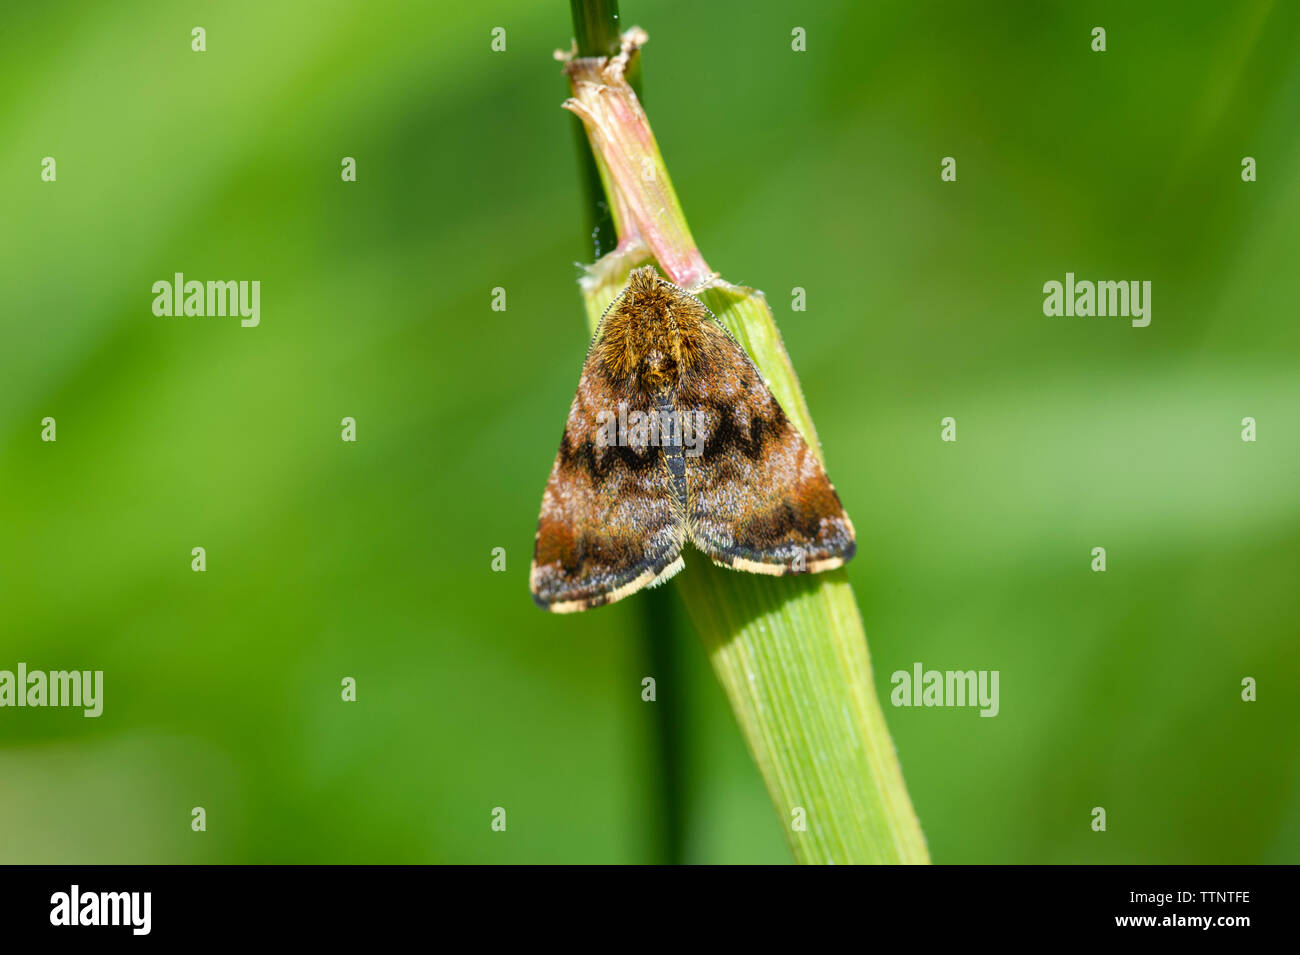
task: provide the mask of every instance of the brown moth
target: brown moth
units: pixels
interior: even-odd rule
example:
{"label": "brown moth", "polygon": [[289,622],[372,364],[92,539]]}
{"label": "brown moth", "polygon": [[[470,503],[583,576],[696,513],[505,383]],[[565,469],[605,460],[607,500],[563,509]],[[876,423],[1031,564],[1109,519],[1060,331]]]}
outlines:
{"label": "brown moth", "polygon": [[820,462],[779,406],[746,352],[698,299],[660,277],[652,266],[631,271],[628,284],[605,312],[589,349],[558,452],[543,497],[530,577],[532,595],[539,607],[563,614],[613,602],[666,580],[683,568],[682,546],[688,540],[720,566],[769,575],[813,573],[841,566],[855,553],[854,529]]}

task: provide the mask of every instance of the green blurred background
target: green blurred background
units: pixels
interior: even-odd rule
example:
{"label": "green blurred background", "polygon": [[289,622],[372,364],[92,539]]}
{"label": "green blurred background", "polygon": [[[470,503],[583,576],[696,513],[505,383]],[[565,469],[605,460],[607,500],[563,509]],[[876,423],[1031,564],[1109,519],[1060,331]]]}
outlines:
{"label": "green blurred background", "polygon": [[[670,597],[651,651],[643,638],[649,595],[576,617],[548,617],[531,606],[526,581],[537,510],[587,342],[575,264],[592,259],[563,79],[550,54],[573,36],[567,3],[245,3],[8,3],[0,15],[0,289],[0,668],[105,670],[105,714],[0,709],[0,862],[637,862],[670,858],[662,815],[665,772],[681,808],[680,857],[693,862],[788,862],[782,831],[697,640]],[[1300,859],[1300,586],[1300,267],[1300,6],[1270,2],[838,4],[623,2],[624,19],[651,33],[643,58],[645,103],[696,238],[715,270],[768,292],[861,545],[851,569],[891,730],[935,862],[1294,862]],[[1001,671],[1001,713],[889,707],[890,672],[924,666]],[[1064,275],[1153,281],[1153,323],[1043,317],[1041,286]],[[196,279],[260,279],[262,322],[153,316],[151,284],[178,271]],[[639,697],[650,670],[660,676],[658,712]],[[959,442],[941,444],[939,421],[957,418]],[[1108,548],[1108,572],[1088,570],[1093,546]],[[940,182],[941,157],[957,158],[958,182]],[[1258,679],[1259,702],[1240,701],[1242,677]],[[58,419],[58,443],[39,441],[44,416]],[[1092,806],[1108,809],[1108,832],[1090,831]],[[340,181],[341,157],[357,158],[358,182]],[[40,181],[41,157],[57,158],[57,183]],[[342,417],[357,418],[358,443],[340,441]],[[208,572],[191,572],[191,547],[207,548]],[[207,832],[190,831],[190,807],[206,807]],[[207,53],[190,51],[191,27],[207,29]],[[340,701],[342,677],[358,680],[358,702]],[[791,52],[792,27],[807,29],[807,53]],[[492,548],[507,548],[507,573],[491,572]],[[1245,155],[1258,159],[1258,182],[1240,180]],[[1239,439],[1246,415],[1258,419],[1258,442]],[[1089,50],[1097,25],[1108,29],[1108,52]],[[490,831],[494,806],[508,810],[507,832]],[[654,716],[670,722],[666,765]],[[495,26],[507,28],[507,52],[489,48]],[[807,311],[790,310],[793,287],[807,289]],[[507,289],[508,311],[489,308],[496,286]]]}

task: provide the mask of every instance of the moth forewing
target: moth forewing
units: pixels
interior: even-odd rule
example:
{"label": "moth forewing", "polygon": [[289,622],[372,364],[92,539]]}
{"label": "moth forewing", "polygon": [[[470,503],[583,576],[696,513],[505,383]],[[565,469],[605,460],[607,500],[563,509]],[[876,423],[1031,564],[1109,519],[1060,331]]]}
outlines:
{"label": "moth forewing", "polygon": [[818,572],[840,566],[855,553],[854,530],[820,461],[784,413],[744,349],[721,326],[712,323],[703,333],[710,361],[696,374],[684,375],[678,395],[679,406],[698,409],[705,433],[700,456],[687,460],[688,526],[692,543],[722,566],[749,572],[776,575]]}

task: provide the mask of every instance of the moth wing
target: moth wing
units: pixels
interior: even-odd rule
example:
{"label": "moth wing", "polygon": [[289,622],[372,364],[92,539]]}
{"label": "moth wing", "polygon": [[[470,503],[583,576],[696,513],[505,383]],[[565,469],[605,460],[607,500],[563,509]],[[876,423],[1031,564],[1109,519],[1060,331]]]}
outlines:
{"label": "moth wing", "polygon": [[696,426],[695,447],[686,449],[687,523],[691,541],[717,564],[739,570],[774,575],[822,571],[841,566],[855,553],[855,530],[818,458],[786,416],[742,346],[711,319],[703,323],[699,360],[680,384],[675,405],[683,421]]}
{"label": "moth wing", "polygon": [[[562,614],[611,603],[669,578],[684,566],[680,551],[685,539],[684,514],[679,495],[674,492],[663,448],[654,443],[620,444],[617,440],[617,421],[621,404],[629,416],[638,411],[649,413],[654,404],[647,395],[610,380],[592,348],[587,357],[557,455],[543,495],[529,584],[535,602],[544,609]],[[611,433],[608,416],[616,422]]]}

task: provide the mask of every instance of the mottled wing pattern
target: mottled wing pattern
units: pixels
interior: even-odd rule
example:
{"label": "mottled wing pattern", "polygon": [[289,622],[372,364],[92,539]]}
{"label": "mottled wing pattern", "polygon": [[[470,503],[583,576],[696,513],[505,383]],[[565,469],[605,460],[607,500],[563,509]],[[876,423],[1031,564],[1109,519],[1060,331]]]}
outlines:
{"label": "mottled wing pattern", "polygon": [[744,349],[720,325],[708,320],[701,330],[704,341],[698,360],[679,385],[675,406],[684,419],[700,422],[699,456],[686,455],[687,521],[691,541],[716,563],[739,570],[776,575],[821,571],[840,566],[855,553],[854,529],[822,465],[776,401]]}
{"label": "mottled wing pattern", "polygon": [[536,604],[553,612],[573,612],[613,602],[668,578],[683,566],[680,550],[686,536],[678,495],[673,490],[663,448],[656,446],[622,446],[602,441],[601,411],[617,415],[621,402],[628,412],[652,410],[653,401],[632,382],[611,382],[592,349],[588,354],[555,462],[544,492],[529,583]]}

